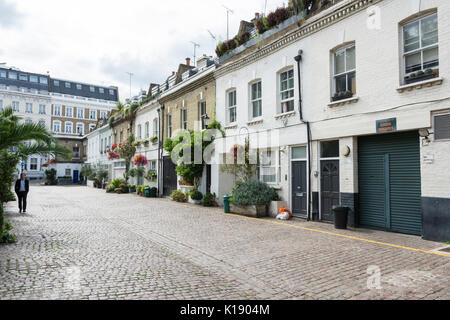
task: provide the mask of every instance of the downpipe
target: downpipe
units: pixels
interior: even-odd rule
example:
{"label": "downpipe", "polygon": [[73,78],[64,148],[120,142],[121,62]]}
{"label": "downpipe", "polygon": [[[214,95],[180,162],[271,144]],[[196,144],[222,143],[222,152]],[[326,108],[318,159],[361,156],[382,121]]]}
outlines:
{"label": "downpipe", "polygon": [[311,176],[312,172],[311,159],[311,136],[310,123],[304,120],[303,113],[302,92],[301,87],[302,89],[301,82],[301,64],[303,51],[299,49],[298,55],[294,57],[295,61],[297,62],[298,82],[299,106],[299,111],[300,121],[306,124],[307,129],[307,133],[308,165],[308,190],[307,213],[307,221],[312,220],[311,213],[312,192],[311,191]]}

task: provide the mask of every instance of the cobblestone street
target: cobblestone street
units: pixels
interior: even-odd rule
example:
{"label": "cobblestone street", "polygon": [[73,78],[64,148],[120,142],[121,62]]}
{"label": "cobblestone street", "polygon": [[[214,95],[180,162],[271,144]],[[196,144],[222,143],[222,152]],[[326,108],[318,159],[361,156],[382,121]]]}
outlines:
{"label": "cobblestone street", "polygon": [[[8,203],[6,217],[15,227],[18,243],[0,247],[0,299],[450,299],[450,257],[402,248],[402,246],[428,251],[436,250],[446,244],[424,241],[418,237],[367,230],[335,231],[332,225],[298,220],[276,224],[274,219],[257,220],[223,213],[222,209],[209,209],[188,204],[178,204],[165,199],[148,199],[131,195],[106,194],[103,190],[91,189],[84,187],[32,187],[29,198],[29,213],[19,216],[14,203]],[[380,287],[368,289],[368,278],[374,275],[368,269],[381,271]],[[366,241],[338,236],[334,233],[367,239]],[[397,247],[374,242],[390,243]]]}

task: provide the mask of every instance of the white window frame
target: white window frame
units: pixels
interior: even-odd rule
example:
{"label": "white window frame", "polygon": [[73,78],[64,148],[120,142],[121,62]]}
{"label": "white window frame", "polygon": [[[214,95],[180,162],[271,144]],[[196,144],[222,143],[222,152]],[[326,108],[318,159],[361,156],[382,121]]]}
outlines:
{"label": "white window frame", "polygon": [[94,86],[90,86],[89,88],[90,92],[95,93],[95,87]]}
{"label": "white window frame", "polygon": [[[199,121],[201,125],[201,130],[203,130],[207,129],[207,127],[205,121],[205,117],[207,114],[207,102],[204,100],[203,100],[198,103],[199,112],[198,110],[199,117]],[[202,107],[204,104],[204,110],[201,110],[203,109]],[[203,112],[204,111],[204,114]]]}
{"label": "white window frame", "polygon": [[39,107],[39,114],[44,115],[46,114],[46,105],[44,104],[40,104]]}
{"label": "white window frame", "polygon": [[61,116],[61,111],[62,107],[58,105],[55,105],[54,108],[54,114],[52,115],[57,116]]}
{"label": "white window frame", "polygon": [[145,131],[145,137],[146,139],[150,138],[150,126],[149,122],[146,122],[145,124],[145,128],[144,133]]}
{"label": "white window frame", "polygon": [[154,136],[158,137],[159,140],[159,121],[158,118],[155,118],[153,121],[153,136]]}
{"label": "white window frame", "polygon": [[[38,164],[39,166],[38,158],[30,158],[30,169],[28,170],[33,171],[38,171]],[[35,162],[35,163],[32,162],[36,161]],[[35,168],[32,167],[35,166]]]}
{"label": "white window frame", "polygon": [[[264,182],[270,185],[278,185],[280,182],[280,174],[281,170],[280,161],[280,152],[279,148],[265,148],[267,149],[262,149],[258,150],[258,156],[259,160],[258,167],[258,179],[262,182]],[[263,168],[275,168],[275,182],[270,182],[264,181],[262,171],[263,173]],[[260,155],[264,152],[266,153],[268,152],[275,153],[275,158],[274,156],[275,164],[271,163],[270,165],[264,164],[261,161],[262,156]]]}
{"label": "white window frame", "polygon": [[[55,120],[54,119],[52,128],[54,133],[61,133],[61,121],[57,120]],[[54,126],[58,125],[58,130],[54,129],[57,128]]]}
{"label": "white window frame", "polygon": [[[333,89],[332,94],[333,95],[337,93],[336,78],[345,75],[346,77],[346,91],[351,91],[355,96],[356,92],[356,88],[354,93],[352,90],[352,88],[348,88],[348,75],[352,73],[355,73],[355,82],[356,80],[356,46],[354,42],[336,50],[332,51],[332,85]],[[347,50],[352,48],[355,48],[355,68],[350,70],[347,70]],[[336,69],[336,55],[343,52],[344,52],[344,62],[345,66],[344,68],[344,72],[337,74],[335,73]]]}
{"label": "white window frame", "polygon": [[100,118],[102,119],[106,119],[107,116],[107,112],[105,111],[100,111]]}
{"label": "white window frame", "polygon": [[33,104],[31,103],[26,103],[25,105],[26,109],[25,107],[25,113],[33,113]]}
{"label": "white window frame", "polygon": [[45,128],[46,126],[46,121],[44,119],[40,119],[38,122],[38,124]]}
{"label": "white window frame", "polygon": [[[66,107],[65,110],[65,117],[72,118],[73,118],[73,109],[75,108],[71,107]],[[70,115],[68,111],[68,110],[70,110]]]}
{"label": "white window frame", "polygon": [[[85,110],[81,108],[77,108],[77,118],[80,119],[84,119],[85,117]],[[81,112],[81,118],[80,115],[80,110]]]}
{"label": "white window frame", "polygon": [[[76,130],[75,132],[78,136],[79,134],[84,135],[85,130],[84,129],[84,124],[82,123],[77,123],[76,126]],[[82,132],[80,134],[79,130],[79,126],[80,127],[82,128]]]}
{"label": "white window frame", "polygon": [[[280,109],[279,109],[281,114],[291,112],[295,110],[295,72],[293,67],[289,67],[289,68],[283,70],[278,73],[278,91],[280,102]],[[287,73],[288,76],[290,72],[292,71],[293,87],[282,90],[282,82],[285,81],[288,83],[291,78],[287,77],[287,79],[286,80],[282,80],[281,78],[283,74]],[[282,98],[283,94],[284,93],[289,92],[292,91],[294,95],[290,98],[284,99]],[[285,106],[284,108],[283,105],[292,101],[292,106],[293,104],[292,110],[285,110]]]}
{"label": "white window frame", "polygon": [[[401,41],[402,63],[403,61],[402,72],[403,76],[402,83],[405,77],[418,71],[414,71],[409,73],[406,72],[406,57],[410,55],[416,54],[420,52],[421,54],[421,70],[424,71],[423,66],[424,61],[423,58],[423,52],[430,49],[438,48],[438,56],[439,54],[439,22],[437,12],[436,12],[421,16],[420,17],[401,26]],[[423,20],[432,16],[435,15],[438,23],[438,39],[437,43],[423,47],[422,46],[422,34],[421,30],[422,20]],[[404,28],[419,21],[419,48],[405,53],[405,47]],[[439,69],[439,55],[438,58],[438,66],[430,69],[436,70],[434,69]]]}
{"label": "white window frame", "polygon": [[167,137],[170,138],[172,137],[172,116],[173,115],[169,114],[167,116]]}
{"label": "white window frame", "polygon": [[71,83],[67,82],[65,82],[65,88],[70,89],[71,89]]}
{"label": "white window frame", "polygon": [[187,108],[182,108],[180,112],[181,112],[181,129],[183,130],[187,130],[188,123],[187,120]]}
{"label": "white window frame", "polygon": [[138,125],[137,135],[137,139],[140,140],[142,139],[142,125]]}
{"label": "white window frame", "polygon": [[89,115],[89,119],[92,120],[97,120],[97,110],[90,110]]}
{"label": "white window frame", "polygon": [[95,124],[89,124],[89,133],[94,131],[96,126]]}
{"label": "white window frame", "polygon": [[[73,134],[73,123],[69,121],[66,121],[65,124],[64,128],[64,132],[67,134]],[[70,126],[70,130],[67,130],[68,126],[69,124]]]}
{"label": "white window frame", "polygon": [[[226,121],[228,125],[231,125],[237,123],[237,92],[236,88],[233,88],[226,91]],[[230,94],[231,94],[234,93],[234,103],[232,106],[230,99]],[[231,116],[232,112],[234,113],[234,117],[235,117],[234,121],[231,121]]]}
{"label": "white window frame", "polygon": [[[262,81],[263,80],[259,79],[249,83],[249,101],[250,119],[254,120],[263,118],[262,94]],[[253,86],[259,84],[260,86],[260,96],[258,97],[253,97]],[[254,111],[254,103],[256,103],[259,102],[260,104],[260,113],[259,115],[255,116]]]}
{"label": "white window frame", "polygon": [[11,106],[12,106],[12,110],[15,112],[20,112],[20,102],[18,101],[12,101]]}

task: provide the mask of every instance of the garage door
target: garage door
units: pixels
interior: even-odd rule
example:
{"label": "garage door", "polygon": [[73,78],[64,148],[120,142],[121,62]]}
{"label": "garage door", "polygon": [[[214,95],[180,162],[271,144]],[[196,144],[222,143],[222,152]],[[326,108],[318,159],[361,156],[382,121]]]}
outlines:
{"label": "garage door", "polygon": [[420,152],[419,136],[417,132],[407,132],[392,134],[360,137],[358,142],[359,154],[359,189],[360,195],[359,212],[359,226],[417,235],[422,235],[421,197]]}

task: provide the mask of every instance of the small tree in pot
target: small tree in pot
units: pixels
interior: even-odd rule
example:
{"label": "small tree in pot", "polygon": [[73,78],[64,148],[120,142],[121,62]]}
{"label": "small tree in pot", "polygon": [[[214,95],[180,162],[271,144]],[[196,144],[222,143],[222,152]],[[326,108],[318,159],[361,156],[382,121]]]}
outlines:
{"label": "small tree in pot", "polygon": [[271,201],[278,199],[278,195],[276,191],[265,183],[255,180],[249,180],[249,181],[237,183],[232,192],[232,205],[231,210],[236,213],[256,217],[262,217],[267,215],[267,207]]}

